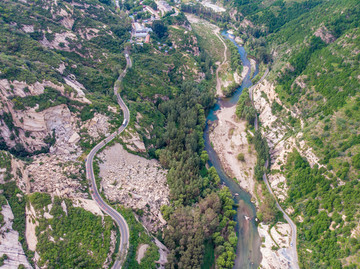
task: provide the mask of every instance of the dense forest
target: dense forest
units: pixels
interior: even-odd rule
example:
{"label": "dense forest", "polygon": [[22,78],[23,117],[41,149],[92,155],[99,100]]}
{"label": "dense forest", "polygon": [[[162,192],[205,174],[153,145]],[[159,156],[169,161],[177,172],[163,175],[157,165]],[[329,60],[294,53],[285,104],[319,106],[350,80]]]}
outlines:
{"label": "dense forest", "polygon": [[[300,156],[298,152],[293,152],[289,158],[284,170],[286,174],[290,187],[289,192],[289,196],[285,203],[295,209],[293,216],[304,216],[304,221],[298,222],[299,238],[299,243],[301,248],[310,248],[314,250],[308,258],[309,252],[300,252],[299,256],[303,268],[313,268],[313,266],[320,268],[342,268],[340,260],[357,254],[360,248],[360,241],[358,238],[351,236],[353,230],[358,225],[356,213],[359,209],[360,199],[359,200],[360,188],[358,180],[347,182],[343,185],[339,186],[336,178],[328,179],[326,169],[315,166],[311,168],[308,162]],[[355,263],[345,268],[356,268]]]}
{"label": "dense forest", "polygon": [[[204,149],[203,131],[205,127],[206,114],[215,103],[212,72],[213,62],[203,47],[199,48],[194,33],[190,32],[191,38],[186,37],[186,29],[177,26],[189,24],[181,13],[171,19],[165,16],[162,20],[160,30],[151,34],[155,42],[159,42],[168,48],[176,46],[176,51],[169,50],[166,55],[156,47],[144,45],[143,47],[133,46],[133,66],[125,76],[122,87],[122,95],[128,97],[130,113],[140,112],[143,116],[141,123],[142,127],[152,126],[151,137],[143,136],[150,155],[156,157],[164,167],[169,169],[167,178],[170,189],[170,205],[162,207],[161,211],[168,224],[164,232],[164,243],[171,250],[168,260],[167,268],[208,268],[216,263],[218,268],[232,268],[234,260],[237,241],[237,236],[234,229],[236,223],[233,218],[237,212],[233,209],[234,202],[228,189],[219,187],[220,180],[214,168],[206,169],[206,164],[208,157]],[[200,79],[185,66],[199,68],[206,75]],[[186,51],[196,55],[191,57],[180,57]]]}
{"label": "dense forest", "polygon": [[[207,159],[207,155],[204,149],[203,130],[205,126],[205,114],[214,103],[214,95],[209,89],[209,83],[205,80],[200,84],[193,82],[182,82],[169,78],[171,92],[169,100],[156,99],[156,110],[151,111],[152,104],[148,102],[143,104],[136,103],[130,103],[130,110],[135,109],[142,112],[146,109],[150,113],[144,116],[144,126],[150,121],[146,118],[156,117],[156,124],[151,121],[154,127],[152,139],[144,139],[147,145],[156,145],[156,150],[150,150],[150,154],[158,158],[161,164],[169,169],[168,182],[170,189],[171,205],[162,207],[163,216],[169,221],[168,227],[164,232],[164,242],[171,250],[168,267],[173,268],[183,267],[190,268],[198,268],[205,262],[214,263],[214,254],[210,255],[205,261],[204,257],[211,249],[216,248],[215,253],[218,265],[222,268],[232,268],[237,239],[234,229],[235,223],[232,217],[237,213],[233,209],[234,203],[228,190],[219,190],[219,179],[214,169],[207,170],[205,166]],[[145,94],[151,94],[151,88],[144,86],[144,92],[139,91],[140,87],[129,83],[134,76],[133,72],[137,72],[136,77],[147,75],[148,68],[153,68],[155,64],[149,65],[140,65],[147,54],[138,53],[135,57],[134,69],[125,76],[123,93],[128,94],[128,87],[138,89],[131,94],[138,94],[137,101]],[[162,80],[157,80],[157,76],[165,73],[153,75],[152,81],[161,87]],[[151,58],[161,68],[165,63],[157,60],[161,55]],[[201,63],[207,58],[200,56],[197,60]],[[194,228],[189,230],[189,225]],[[170,72],[168,76],[174,76]],[[175,229],[179,233],[174,233]]]}
{"label": "dense forest", "polygon": [[[34,220],[39,222],[36,232],[38,242],[36,250],[40,256],[40,260],[36,263],[42,266],[46,264],[50,267],[55,268],[59,268],[63,267],[68,268],[82,267],[91,268],[99,268],[104,264],[110,247],[110,233],[113,227],[112,219],[106,215],[103,220],[101,216],[97,216],[79,207],[73,207],[70,200],[64,200],[58,197],[54,197],[53,203],[50,195],[43,193],[35,193],[28,197],[28,207],[32,205],[39,216]],[[44,217],[45,213],[49,213],[51,217]],[[48,205],[51,205],[51,210],[48,210]],[[88,256],[89,251],[93,254]]]}

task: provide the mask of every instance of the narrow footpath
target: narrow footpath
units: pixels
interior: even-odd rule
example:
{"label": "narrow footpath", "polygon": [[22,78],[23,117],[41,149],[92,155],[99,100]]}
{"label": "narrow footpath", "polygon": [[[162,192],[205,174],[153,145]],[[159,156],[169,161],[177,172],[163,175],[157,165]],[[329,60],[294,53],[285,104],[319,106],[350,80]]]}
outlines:
{"label": "narrow footpath", "polygon": [[226,44],[219,34],[217,30],[214,31],[215,34],[223,44],[225,49],[224,52],[224,59],[222,63],[219,66],[216,71],[216,78],[217,82],[216,87],[216,92],[218,96],[222,96],[223,95],[221,89],[221,81],[219,77],[219,72],[224,64],[227,62],[227,46]]}

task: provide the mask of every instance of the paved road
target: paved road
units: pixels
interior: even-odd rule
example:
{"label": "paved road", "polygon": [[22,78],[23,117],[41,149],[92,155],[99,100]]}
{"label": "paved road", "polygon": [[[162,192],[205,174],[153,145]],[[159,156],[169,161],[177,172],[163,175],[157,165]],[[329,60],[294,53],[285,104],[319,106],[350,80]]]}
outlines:
{"label": "paved road", "polygon": [[298,260],[297,249],[296,245],[297,235],[297,231],[295,223],[292,220],[282,208],[279,204],[274,193],[273,192],[267,178],[266,172],[265,174],[264,172],[263,179],[270,193],[274,196],[276,203],[276,207],[283,213],[284,217],[291,227],[292,232],[291,237],[290,245],[287,249],[289,250],[289,256],[291,260],[290,263],[291,268],[299,269]]}
{"label": "paved road", "polygon": [[[264,173],[263,178],[268,190],[272,194],[275,199],[276,203],[276,207],[283,213],[284,217],[291,227],[292,233],[290,244],[291,245],[287,248],[289,251],[290,264],[291,268],[297,269],[299,268],[298,261],[297,249],[296,245],[297,235],[297,231],[295,223],[292,220],[282,208],[279,204],[274,193],[273,192],[271,187],[268,181],[266,173]],[[267,68],[264,74],[258,82],[249,89],[249,95],[252,102],[253,104],[253,90],[258,84],[262,82],[269,72],[269,68],[268,70]],[[256,131],[257,129],[258,131],[258,119],[256,115],[254,126]],[[267,159],[265,166],[268,167],[268,161]]]}
{"label": "paved road", "polygon": [[115,261],[112,268],[117,269],[121,268],[122,262],[125,260],[128,249],[129,243],[129,229],[127,224],[123,216],[114,209],[108,205],[106,203],[101,197],[97,188],[93,168],[93,160],[97,152],[108,143],[111,141],[126,128],[128,124],[130,119],[130,115],[129,110],[118,92],[121,81],[125,75],[128,68],[132,66],[131,60],[128,54],[125,54],[127,63],[126,69],[121,73],[114,87],[114,93],[117,97],[118,103],[123,111],[124,115],[124,121],[118,130],[103,140],[94,147],[91,151],[87,157],[85,161],[86,169],[86,173],[87,179],[91,182],[90,189],[91,195],[92,197],[103,211],[111,217],[115,221],[119,228],[121,236],[120,239],[119,255]]}

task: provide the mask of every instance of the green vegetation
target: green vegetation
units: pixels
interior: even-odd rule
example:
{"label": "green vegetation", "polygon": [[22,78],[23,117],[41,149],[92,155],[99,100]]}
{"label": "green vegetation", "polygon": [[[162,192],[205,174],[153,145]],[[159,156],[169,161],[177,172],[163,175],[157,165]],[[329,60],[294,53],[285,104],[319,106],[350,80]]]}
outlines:
{"label": "green vegetation", "polygon": [[9,180],[13,177],[11,173],[11,157],[9,153],[5,151],[0,151],[0,167],[1,169],[5,169],[5,172],[3,172],[4,177],[4,181],[8,181]]}
{"label": "green vegetation", "polygon": [[[7,205],[7,201],[4,195],[0,195],[0,209],[2,209],[2,206]],[[0,228],[5,224],[4,215],[0,213]]]}
{"label": "green vegetation", "polygon": [[254,143],[256,152],[257,152],[257,161],[256,165],[254,169],[255,173],[255,178],[260,181],[263,179],[263,174],[268,171],[268,167],[265,166],[267,162],[269,162],[270,158],[269,149],[266,139],[263,138],[260,131],[256,131],[254,136],[251,141],[252,142]]}
{"label": "green vegetation", "polygon": [[[314,266],[318,268],[341,268],[342,260],[349,256],[349,268],[355,268],[359,263],[357,252],[360,248],[360,242],[359,238],[350,236],[353,229],[357,227],[359,217],[357,213],[359,209],[360,199],[360,185],[357,179],[339,186],[337,178],[326,178],[326,169],[315,166],[311,168],[308,162],[300,156],[298,152],[294,151],[289,157],[285,168],[287,180],[290,186],[288,199],[284,203],[293,207],[295,211],[293,217],[301,216],[305,221],[297,223],[299,234],[300,253],[299,254],[302,267],[307,268],[313,268]],[[310,255],[306,250],[307,248],[313,250]]]}
{"label": "green vegetation", "polygon": [[[175,99],[160,104],[159,109],[167,118],[167,129],[162,138],[165,148],[158,150],[156,154],[162,164],[170,169],[168,175],[168,183],[170,187],[170,197],[173,202],[171,207],[163,208],[163,213],[168,219],[169,223],[168,228],[164,232],[166,245],[170,247],[171,251],[169,258],[169,264],[182,264],[186,267],[191,265],[201,266],[203,260],[205,240],[209,240],[216,232],[224,239],[213,244],[217,247],[218,258],[217,263],[222,268],[231,268],[232,259],[235,254],[235,250],[237,238],[234,229],[235,222],[232,221],[232,216],[237,212],[231,209],[234,203],[228,190],[224,189],[218,194],[216,189],[219,183],[219,179],[213,167],[202,175],[198,174],[205,165],[203,154],[204,143],[202,133],[205,126],[205,117],[204,108],[209,108],[213,103],[211,96],[206,90],[193,83],[184,83],[182,87],[182,94]],[[205,212],[209,213],[208,218],[197,219],[199,209],[201,217]],[[196,209],[192,206],[197,200],[201,205]],[[191,223],[190,230],[185,219]],[[204,225],[197,225],[198,221]],[[227,215],[217,214],[222,212]]]}
{"label": "green vegetation", "polygon": [[237,157],[238,160],[244,162],[245,160],[244,153],[239,153]]}
{"label": "green vegetation", "polygon": [[[6,79],[10,82],[17,80],[29,84],[23,90],[26,96],[19,97],[12,84],[7,92],[16,109],[21,110],[39,105],[37,112],[61,104],[67,105],[72,113],[76,113],[83,121],[92,118],[95,112],[99,112],[113,116],[108,110],[108,105],[117,106],[116,101],[113,97],[113,86],[118,76],[118,72],[125,67],[125,58],[123,54],[125,42],[129,37],[128,31],[131,27],[129,19],[125,13],[115,14],[111,6],[101,5],[97,0],[75,1],[73,6],[66,1],[56,2],[45,0],[21,2],[0,2],[0,9],[0,72],[0,79]],[[48,152],[48,146],[34,152],[27,152],[18,139],[20,132],[13,122],[11,114],[3,113],[1,118],[12,132],[11,138],[17,142],[15,147],[10,147],[0,138],[0,149],[7,150],[18,157],[24,157]],[[74,78],[86,88],[85,92],[93,103],[89,107],[82,103],[72,100],[77,96],[77,92],[65,83],[65,77]],[[49,87],[45,87],[44,93],[36,95],[30,90],[36,82],[42,83],[49,82],[64,88],[64,94]],[[64,21],[73,21],[73,26],[68,26]],[[66,68],[61,71],[58,67],[62,65]],[[111,1],[102,1],[105,5]],[[64,16],[66,10],[71,12]],[[28,138],[31,133],[25,134]],[[24,10],[20,14],[18,10]]]}
{"label": "green vegetation", "polygon": [[273,225],[280,221],[284,221],[282,212],[277,209],[275,200],[271,193],[269,192],[264,182],[262,180],[261,183],[261,192],[258,193],[261,195],[259,210],[257,213],[257,216],[260,222],[264,222]]}
{"label": "green vegetation", "polygon": [[228,48],[230,51],[230,65],[233,72],[238,72],[236,73],[241,74],[243,68],[242,63],[238,49],[235,44],[231,41],[227,39],[226,38],[226,43]]}
{"label": "green vegetation", "polygon": [[[105,216],[102,221],[102,216],[97,216],[81,208],[72,206],[71,200],[63,199],[55,196],[52,203],[50,195],[42,193],[35,193],[29,196],[29,201],[34,208],[36,212],[39,225],[36,229],[36,235],[38,240],[37,247],[37,251],[40,255],[39,266],[46,264],[50,267],[55,268],[73,268],[77,267],[96,268],[101,268],[106,259],[110,246],[110,233],[113,228],[113,223],[110,217]],[[52,218],[44,218],[44,212],[51,214]],[[62,203],[65,203],[67,212],[63,211]],[[51,210],[46,206],[52,204]]]}
{"label": "green vegetation", "polygon": [[249,92],[248,88],[244,88],[246,89],[243,89],[242,93],[239,98],[236,109],[236,115],[239,119],[243,119],[247,121],[253,126],[257,115],[257,111],[256,110],[253,106],[251,102],[251,100],[249,96]]}
{"label": "green vegetation", "polygon": [[[266,140],[262,137],[261,133],[258,129],[253,137],[249,136],[249,142],[254,143],[257,154],[257,163],[254,169],[255,173],[255,178],[260,181],[262,181],[263,174],[267,171],[268,167],[265,167],[266,161],[270,160],[269,149]],[[236,108],[236,116],[240,119],[247,120],[250,125],[254,126],[257,115],[257,111],[253,106],[251,100],[249,96],[249,91],[246,87],[243,91],[238,101]]]}
{"label": "green vegetation", "polygon": [[[133,65],[123,80],[122,95],[129,99],[129,110],[136,116],[138,111],[143,116],[140,121],[144,140],[151,156],[157,157],[163,166],[169,169],[168,182],[170,189],[171,205],[162,207],[163,216],[169,221],[170,225],[164,232],[164,241],[171,251],[169,258],[169,266],[176,266],[180,264],[184,267],[196,266],[200,267],[204,262],[205,242],[212,242],[213,247],[218,249],[215,257],[221,257],[219,265],[225,268],[224,261],[228,263],[226,268],[230,268],[235,251],[237,238],[233,228],[236,223],[231,220],[234,213],[232,200],[221,203],[217,188],[220,180],[213,169],[206,171],[205,166],[207,157],[204,151],[203,130],[205,126],[205,114],[214,103],[214,99],[210,77],[206,76],[200,83],[193,82],[199,78],[192,70],[199,70],[205,73],[211,68],[210,60],[205,49],[200,47],[201,54],[197,56],[190,55],[198,50],[193,32],[185,33],[185,29],[166,25],[167,20],[163,20],[168,29],[169,35],[162,38],[162,44],[177,46],[177,50],[165,54],[158,47],[156,39],[153,44],[141,48],[134,46]],[[197,214],[203,215],[206,211],[214,222],[198,219]],[[213,235],[217,231],[223,238],[223,242],[213,243]],[[192,229],[188,229],[182,217],[193,224]],[[229,211],[224,218],[217,216],[214,212],[220,213]],[[217,230],[215,224],[220,221],[224,224]],[[147,139],[146,130],[151,130],[151,137]],[[183,234],[176,232],[170,227],[176,227],[177,231],[184,230]],[[215,200],[217,205],[213,207],[209,200]],[[199,222],[206,223],[206,227],[198,226]],[[199,208],[197,203],[202,203],[205,208]]]}
{"label": "green vegetation", "polygon": [[[127,209],[122,207],[118,207],[118,211],[123,215],[127,222],[130,230],[130,238],[129,240],[130,244],[126,260],[122,268],[135,268],[133,269],[140,268],[146,268],[153,269],[157,268],[155,261],[158,261],[160,257],[157,246],[155,244],[152,239],[145,230],[141,223],[136,220],[134,214],[131,209]],[[148,244],[149,248],[147,250],[143,259],[139,265],[136,259],[137,248],[142,244]]]}
{"label": "green vegetation", "polygon": [[152,27],[153,31],[158,38],[160,39],[166,36],[167,34],[167,27],[162,20],[157,20],[153,22]]}
{"label": "green vegetation", "polygon": [[204,261],[201,267],[201,269],[204,269],[213,268],[215,259],[214,251],[214,247],[211,241],[206,241],[205,244],[204,257]]}
{"label": "green vegetation", "polygon": [[12,211],[14,215],[13,225],[13,229],[19,233],[19,240],[26,255],[30,263],[33,264],[32,259],[34,256],[34,252],[30,251],[28,248],[25,236],[25,227],[26,219],[25,214],[26,198],[19,188],[16,185],[15,181],[10,181],[10,182],[0,185],[0,189],[3,190],[3,194],[11,207]]}
{"label": "green vegetation", "polygon": [[[359,90],[360,82],[357,75],[360,71],[358,50],[360,46],[359,31],[359,6],[356,0],[314,1],[234,1],[225,3],[230,8],[235,8],[238,12],[234,14],[231,27],[237,36],[241,37],[245,43],[245,47],[262,63],[271,64],[271,70],[267,78],[275,84],[277,93],[286,109],[277,101],[273,101],[271,111],[280,119],[276,124],[281,124],[289,130],[286,136],[295,136],[301,131],[304,135],[304,142],[311,147],[319,158],[320,167],[315,165],[312,169],[307,161],[302,159],[298,153],[294,153],[287,157],[287,164],[281,167],[281,171],[286,177],[289,188],[288,197],[283,206],[295,208],[295,212],[292,217],[301,222],[297,223],[299,232],[299,257],[302,268],[359,268],[359,237],[354,233],[359,221],[358,208],[359,153],[360,149],[359,109],[360,101]],[[242,94],[237,109],[237,116],[250,121],[254,113],[246,114],[251,100]],[[263,156],[267,156],[268,152],[258,136],[258,144]],[[257,178],[261,179],[262,171],[256,166],[255,173]],[[296,117],[289,110],[297,113]]]}
{"label": "green vegetation", "polygon": [[0,258],[0,266],[4,265],[5,260],[9,259],[7,258],[9,257],[5,254],[3,254]]}
{"label": "green vegetation", "polygon": [[354,180],[359,178],[359,160],[358,154],[360,147],[360,137],[359,128],[360,112],[357,108],[360,103],[360,97],[347,99],[345,106],[333,115],[325,117],[322,120],[316,121],[307,128],[306,129],[306,137],[310,144],[321,158],[320,163],[326,166],[328,171],[330,171],[342,180],[349,181]]}
{"label": "green vegetation", "polygon": [[51,204],[51,198],[49,194],[43,193],[35,193],[28,197],[29,201],[32,205],[36,211],[41,211],[42,215],[43,214],[45,209],[47,212],[47,206]]}
{"label": "green vegetation", "polygon": [[19,97],[15,97],[15,96],[11,99],[14,104],[14,108],[18,110],[24,110],[29,107],[33,108],[38,104],[39,106],[36,111],[40,112],[50,107],[57,106],[61,104],[66,104],[72,111],[76,111],[76,107],[83,106],[85,105],[77,101],[72,100],[67,97],[62,95],[59,91],[49,87],[45,87],[44,93],[34,96]]}
{"label": "green vegetation", "polygon": [[198,23],[192,23],[191,25],[197,37],[199,43],[199,47],[206,51],[211,57],[211,59],[215,61],[215,62],[219,61],[222,62],[225,48],[223,44],[216,34],[215,33],[213,27],[206,21],[201,21]]}
{"label": "green vegetation", "polygon": [[[211,240],[206,243],[215,246],[215,254],[217,258],[216,263],[218,268],[233,268],[235,256],[235,251],[237,243],[237,237],[234,229],[236,222],[232,220],[237,212],[233,209],[234,203],[229,190],[225,187],[217,193],[212,193],[205,198],[199,201],[198,206],[194,209],[190,207],[182,207],[175,209],[168,221],[168,227],[165,231],[165,242],[172,250],[168,258],[170,264],[178,263],[184,265],[185,267],[198,268],[202,265],[202,261],[204,261],[204,265],[212,262],[211,256],[209,260],[205,260],[203,256],[205,251],[204,242],[207,238]],[[182,249],[186,249],[186,253],[177,258]],[[214,254],[208,252],[205,253],[210,256]],[[216,173],[216,171],[211,171],[211,173]]]}

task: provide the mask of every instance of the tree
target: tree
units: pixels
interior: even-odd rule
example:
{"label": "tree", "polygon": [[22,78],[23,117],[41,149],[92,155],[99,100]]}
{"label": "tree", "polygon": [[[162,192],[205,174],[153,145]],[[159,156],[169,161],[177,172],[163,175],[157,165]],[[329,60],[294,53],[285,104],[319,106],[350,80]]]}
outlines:
{"label": "tree", "polygon": [[153,23],[152,27],[155,34],[160,38],[162,38],[167,35],[167,28],[164,24],[163,21],[159,20],[155,20]]}
{"label": "tree", "polygon": [[353,168],[360,169],[360,153],[359,153],[355,155],[354,155],[352,159],[352,165],[355,167]]}
{"label": "tree", "polygon": [[242,162],[246,161],[245,160],[244,154],[243,153],[239,153],[237,157],[238,160]]}
{"label": "tree", "polygon": [[158,10],[158,6],[157,5],[153,0],[149,5],[152,9],[157,10]]}

